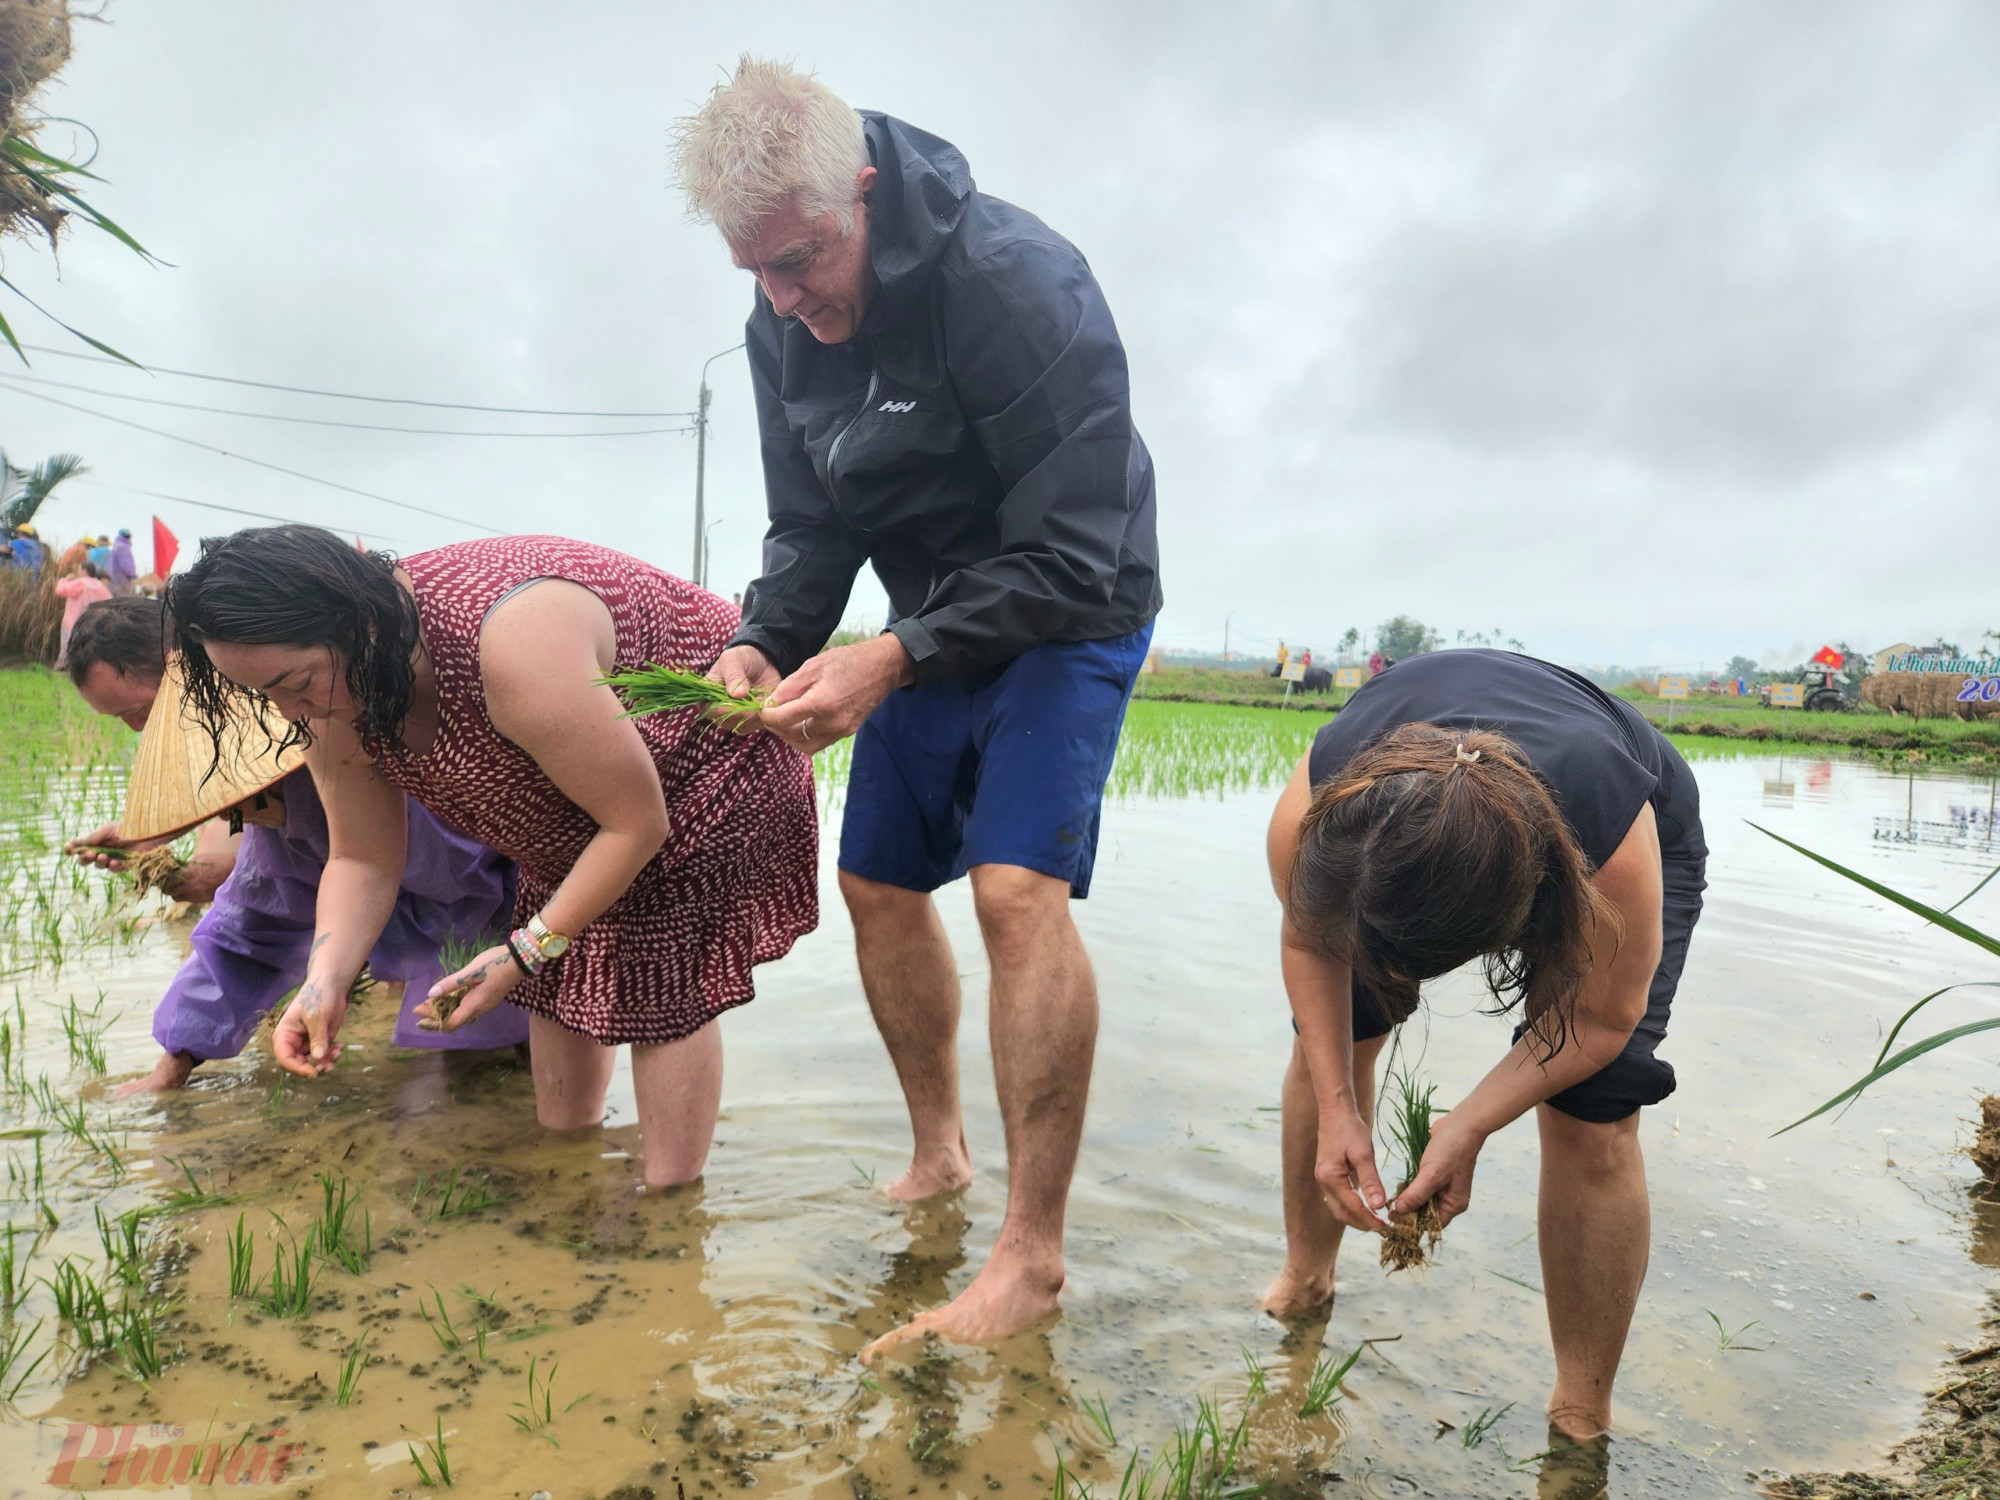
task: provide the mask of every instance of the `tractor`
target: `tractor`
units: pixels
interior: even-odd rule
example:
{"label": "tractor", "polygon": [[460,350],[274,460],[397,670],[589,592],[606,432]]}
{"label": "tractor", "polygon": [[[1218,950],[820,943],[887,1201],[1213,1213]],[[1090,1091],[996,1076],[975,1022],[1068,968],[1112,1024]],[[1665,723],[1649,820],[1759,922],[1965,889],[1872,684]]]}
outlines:
{"label": "tractor", "polygon": [[[1852,706],[1844,691],[1845,680],[1839,668],[1821,661],[1806,664],[1802,674],[1804,693],[1803,706],[1808,712],[1845,712]],[[1760,689],[1760,700],[1766,706],[1770,706],[1771,690],[1768,685]]]}

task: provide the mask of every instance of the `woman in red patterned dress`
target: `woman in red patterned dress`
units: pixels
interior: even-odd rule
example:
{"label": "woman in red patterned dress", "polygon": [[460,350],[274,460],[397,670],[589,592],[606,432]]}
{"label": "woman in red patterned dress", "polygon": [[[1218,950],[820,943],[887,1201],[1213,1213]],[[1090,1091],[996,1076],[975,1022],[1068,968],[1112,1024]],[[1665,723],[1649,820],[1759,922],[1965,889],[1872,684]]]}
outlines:
{"label": "woman in red patterned dress", "polygon": [[463,997],[441,1024],[452,1030],[507,998],[529,1011],[538,1118],[551,1129],[598,1124],[618,1044],[631,1043],[647,1183],[666,1186],[699,1175],[712,1137],[723,1067],[717,1015],[752,998],[752,965],[779,957],[817,922],[817,815],[808,761],[771,735],[735,737],[687,713],[629,720],[601,677],[652,662],[703,670],[729,640],[738,612],[723,600],[632,557],[555,537],[514,537],[451,545],[402,560],[360,551],[320,528],[281,525],[205,541],[199,562],[169,583],[166,602],[180,640],[190,701],[214,725],[235,692],[266,695],[309,743],[307,761],[326,807],[330,839],[309,973],[274,1034],[278,1061],[306,1077],[334,1067],[347,990],[391,910],[405,852],[405,795],[520,865],[515,932],[431,992]]}

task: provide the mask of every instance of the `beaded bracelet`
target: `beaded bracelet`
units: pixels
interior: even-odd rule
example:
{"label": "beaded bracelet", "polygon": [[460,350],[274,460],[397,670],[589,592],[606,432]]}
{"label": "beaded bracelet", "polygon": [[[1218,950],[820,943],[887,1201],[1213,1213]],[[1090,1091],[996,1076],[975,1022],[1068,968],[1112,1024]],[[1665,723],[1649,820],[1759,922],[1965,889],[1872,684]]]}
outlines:
{"label": "beaded bracelet", "polygon": [[523,930],[515,929],[508,937],[507,946],[516,964],[526,976],[533,977],[540,972],[546,961],[542,956],[539,949]]}

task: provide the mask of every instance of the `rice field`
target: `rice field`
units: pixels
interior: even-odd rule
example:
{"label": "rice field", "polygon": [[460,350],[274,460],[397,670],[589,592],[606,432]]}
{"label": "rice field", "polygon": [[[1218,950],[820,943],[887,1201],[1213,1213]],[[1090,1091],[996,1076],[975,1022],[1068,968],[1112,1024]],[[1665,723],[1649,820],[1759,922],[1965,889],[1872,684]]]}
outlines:
{"label": "rice field", "polygon": [[[391,986],[360,996],[340,1071],[319,1083],[282,1075],[262,1039],[172,1096],[117,1100],[111,1086],[151,1063],[148,1011],[185,950],[186,916],[102,873],[70,873],[59,844],[114,814],[134,736],[90,714],[47,672],[0,672],[0,886],[9,977],[0,993],[0,1144],[8,1156],[0,1245],[0,1492],[280,1482],[316,1496],[464,1493],[709,1500],[745,1487],[848,1500],[975,1494],[1033,1500],[1225,1500],[1260,1485],[1272,1495],[1727,1495],[1780,1468],[1864,1466],[1911,1425],[1947,1346],[1974,1336],[1995,1236],[1969,1198],[1958,1124],[1993,1071],[1978,1043],[1938,1051],[1838,1117],[1768,1138],[1863,1070],[1910,994],[1966,977],[1962,953],[1747,828],[1753,818],[1925,897],[1957,899],[1994,857],[1991,785],[1834,762],[1715,755],[1698,763],[1715,849],[1711,896],[1671,1040],[1683,1087],[1646,1125],[1655,1203],[1655,1263],[1622,1380],[1618,1437],[1583,1451],[1553,1441],[1537,1415],[1549,1375],[1534,1233],[1532,1131],[1510,1130],[1488,1145],[1475,1201],[1422,1268],[1387,1276],[1370,1245],[1347,1262],[1331,1320],[1284,1328],[1254,1310],[1279,1261],[1275,1103],[1289,1042],[1261,839],[1271,800],[1323,717],[1134,702],[1116,762],[1093,896],[1077,910],[1099,972],[1103,1014],[1091,1118],[1071,1206],[1071,1280],[1062,1321],[990,1352],[931,1346],[875,1369],[855,1360],[867,1340],[963,1286],[998,1226],[1006,1176],[983,1036],[984,958],[962,889],[939,903],[965,973],[968,1131],[980,1176],[959,1200],[905,1208],[879,1193],[907,1157],[907,1122],[858,985],[827,848],[824,926],[759,976],[759,1001],[730,1016],[724,1117],[706,1181],[671,1194],[641,1192],[630,1080],[621,1067],[603,1130],[556,1138],[535,1127],[530,1080],[512,1055],[447,1057],[394,1047]],[[1443,1109],[1489,1064],[1505,1034],[1458,979],[1439,984],[1403,1055]],[[814,762],[828,819],[838,812],[846,746]]]}

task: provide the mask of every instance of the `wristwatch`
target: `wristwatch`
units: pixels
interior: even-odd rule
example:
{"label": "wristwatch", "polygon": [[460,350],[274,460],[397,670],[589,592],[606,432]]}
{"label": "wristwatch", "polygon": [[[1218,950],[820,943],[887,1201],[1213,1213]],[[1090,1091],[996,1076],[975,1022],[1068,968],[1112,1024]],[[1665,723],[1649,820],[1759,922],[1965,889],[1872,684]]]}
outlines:
{"label": "wristwatch", "polygon": [[570,936],[552,931],[537,913],[529,918],[523,929],[545,960],[559,959],[567,950],[571,942]]}

